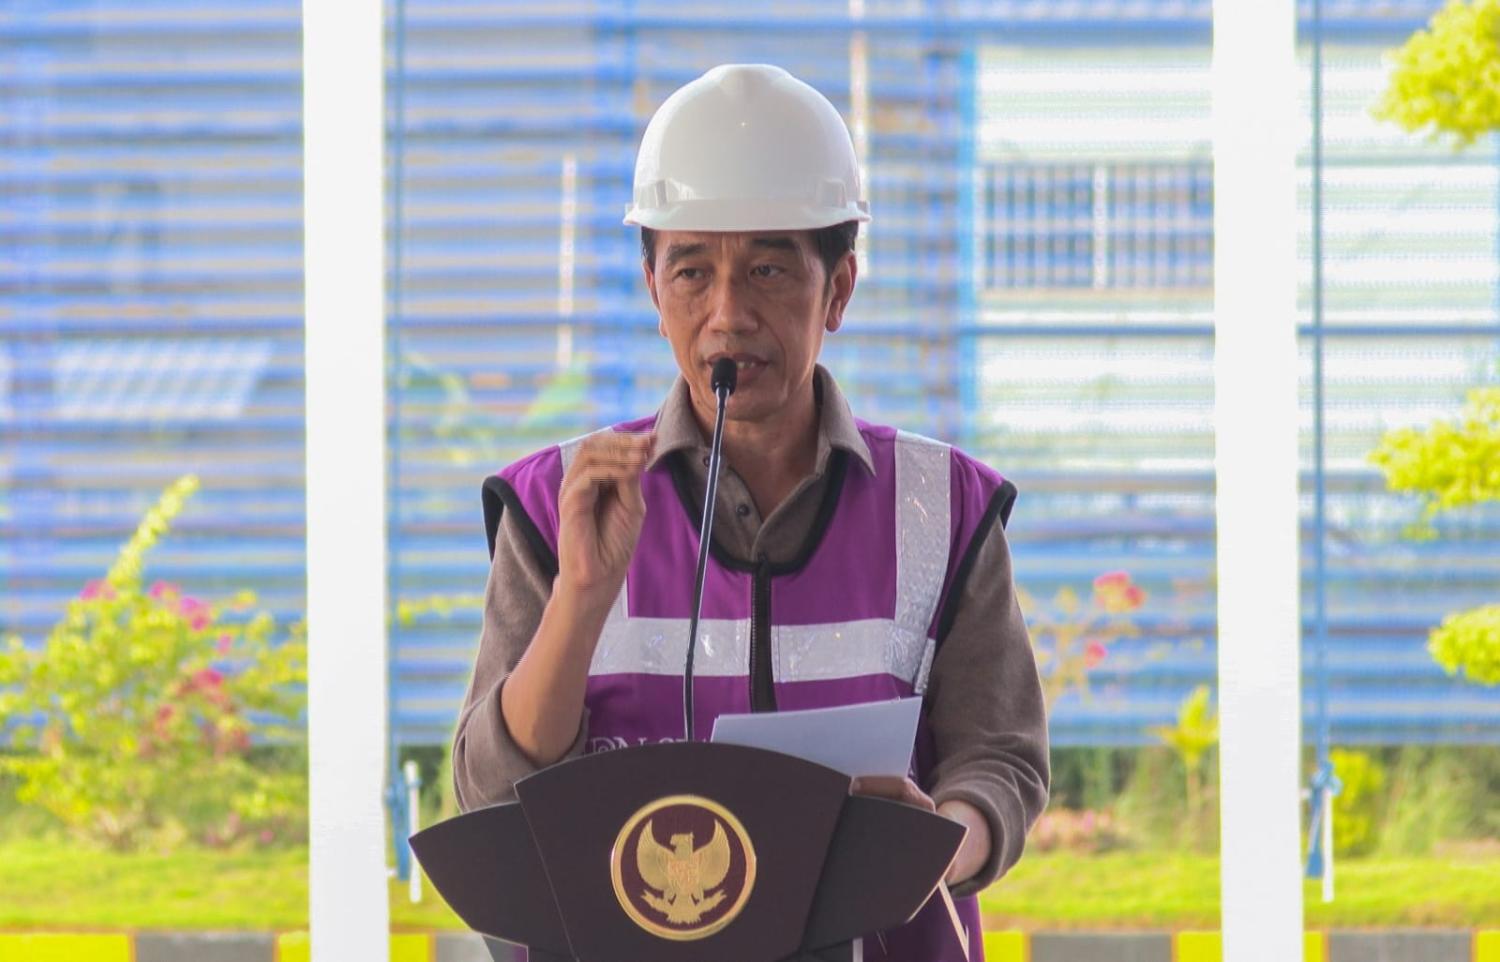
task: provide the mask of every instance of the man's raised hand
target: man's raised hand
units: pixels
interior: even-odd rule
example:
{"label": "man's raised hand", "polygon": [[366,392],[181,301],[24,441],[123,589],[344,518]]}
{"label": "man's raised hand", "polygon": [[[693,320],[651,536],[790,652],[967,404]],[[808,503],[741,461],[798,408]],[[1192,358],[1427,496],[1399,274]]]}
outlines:
{"label": "man's raised hand", "polygon": [[582,604],[609,606],[622,585],[644,521],[646,508],[641,489],[641,475],[654,447],[655,435],[603,432],[584,439],[563,480],[559,508],[559,566],[558,587]]}

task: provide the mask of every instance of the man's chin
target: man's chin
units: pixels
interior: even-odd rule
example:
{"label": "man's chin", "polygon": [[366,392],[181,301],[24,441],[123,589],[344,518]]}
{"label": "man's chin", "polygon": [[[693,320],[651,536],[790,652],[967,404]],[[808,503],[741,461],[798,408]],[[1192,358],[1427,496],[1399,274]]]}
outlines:
{"label": "man's chin", "polygon": [[726,420],[743,423],[759,423],[773,417],[781,410],[781,405],[759,397],[746,397],[737,394],[731,397],[726,409]]}

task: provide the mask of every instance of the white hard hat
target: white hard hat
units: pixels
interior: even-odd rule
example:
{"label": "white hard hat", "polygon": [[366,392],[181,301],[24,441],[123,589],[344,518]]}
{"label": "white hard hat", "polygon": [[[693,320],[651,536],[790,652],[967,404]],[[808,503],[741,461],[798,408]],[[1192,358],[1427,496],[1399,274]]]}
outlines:
{"label": "white hard hat", "polygon": [[721,65],[674,92],[654,114],[645,131],[636,161],[632,204],[623,223],[664,230],[719,231],[816,229],[847,221],[870,221],[868,202],[862,197],[858,165],[848,130],[834,107],[822,94],[779,67],[764,65]]}

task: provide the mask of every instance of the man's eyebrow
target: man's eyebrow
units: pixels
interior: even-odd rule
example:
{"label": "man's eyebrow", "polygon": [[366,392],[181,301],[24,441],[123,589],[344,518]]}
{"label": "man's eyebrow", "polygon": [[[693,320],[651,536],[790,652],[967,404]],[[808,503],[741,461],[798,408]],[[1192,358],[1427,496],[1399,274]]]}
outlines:
{"label": "man's eyebrow", "polygon": [[684,258],[704,253],[706,249],[706,244],[700,242],[696,243],[679,244],[675,243],[668,247],[663,267],[668,269],[676,262]]}
{"label": "man's eyebrow", "polygon": [[751,240],[752,247],[776,249],[795,253],[798,249],[796,243],[792,238],[784,236],[777,237],[756,237]]}

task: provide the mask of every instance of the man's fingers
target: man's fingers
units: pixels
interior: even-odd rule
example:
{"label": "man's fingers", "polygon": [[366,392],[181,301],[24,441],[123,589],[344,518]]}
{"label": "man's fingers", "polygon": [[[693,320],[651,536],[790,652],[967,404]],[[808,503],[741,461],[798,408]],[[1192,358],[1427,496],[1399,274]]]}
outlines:
{"label": "man's fingers", "polygon": [[565,500],[573,500],[578,508],[591,507],[597,500],[600,488],[613,486],[626,481],[637,481],[654,448],[654,434],[617,434],[596,436],[584,442],[570,466],[563,483],[563,496]]}
{"label": "man's fingers", "polygon": [[589,438],[580,446],[569,472],[591,473],[600,470],[613,471],[640,470],[649,459],[654,448],[655,438],[653,434],[635,434],[619,433],[600,435]]}
{"label": "man's fingers", "polygon": [[[563,484],[562,501],[580,508],[594,505],[607,489],[639,493],[641,471],[637,469],[601,466],[589,469],[573,476]],[[632,501],[637,494],[631,494]]]}
{"label": "man's fingers", "polygon": [[936,808],[931,798],[924,792],[909,778],[893,776],[859,776],[852,780],[851,793],[886,798],[934,812]]}
{"label": "man's fingers", "polygon": [[622,481],[619,488],[619,495],[623,504],[634,513],[645,514],[645,505],[641,473],[629,473]]}
{"label": "man's fingers", "polygon": [[909,779],[901,776],[874,775],[872,776],[858,776],[853,779],[851,790],[856,794],[872,795],[881,797],[898,798],[906,793],[907,786],[911,784]]}

